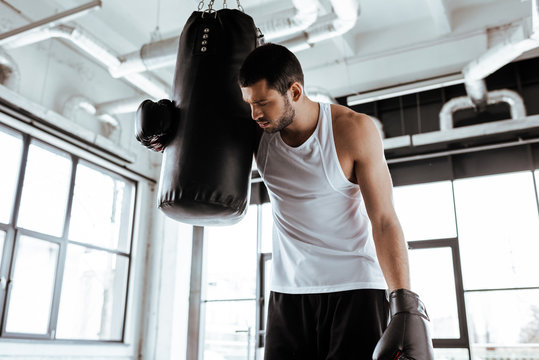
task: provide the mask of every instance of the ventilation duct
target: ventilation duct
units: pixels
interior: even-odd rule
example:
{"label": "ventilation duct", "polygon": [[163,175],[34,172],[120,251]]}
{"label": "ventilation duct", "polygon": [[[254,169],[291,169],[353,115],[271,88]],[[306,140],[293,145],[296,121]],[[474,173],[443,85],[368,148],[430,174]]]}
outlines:
{"label": "ventilation duct", "polygon": [[[140,74],[141,72],[175,64],[179,37],[170,38],[153,43],[146,44],[138,51],[120,57],[123,61],[104,45],[83,30],[76,27],[61,24],[56,25],[60,19],[56,19],[48,24],[43,21],[39,22],[39,31],[22,32],[8,37],[0,38],[0,46],[7,48],[15,48],[31,44],[52,38],[59,38],[67,40],[106,66],[113,77],[122,77],[140,90],[156,99],[169,98],[169,86],[154,76]],[[281,43],[293,51],[297,51],[310,47],[315,43],[343,34],[348,31],[355,25],[359,10],[359,4],[357,0],[330,0],[334,11],[316,22],[318,0],[293,0],[296,7],[296,13],[289,18],[263,23],[266,28],[264,35],[268,39],[276,38],[299,30],[305,27],[303,34]]]}
{"label": "ventilation duct", "polygon": [[92,116],[99,120],[99,128],[101,135],[112,140],[119,140],[121,131],[121,128],[118,120],[110,114],[102,113],[98,112],[97,108],[86,98],[82,96],[73,96],[66,101],[64,105],[62,115],[71,120],[76,118],[77,111],[82,110],[87,114]]}
{"label": "ventilation duct", "polygon": [[123,114],[136,112],[139,106],[147,97],[132,97],[134,98],[129,98],[97,104],[95,106],[98,113],[115,115],[116,114]]}
{"label": "ventilation duct", "polygon": [[359,4],[357,0],[331,0],[331,4],[333,9],[332,13],[321,18],[313,25],[307,29],[304,33],[289,40],[282,42],[282,45],[286,46],[292,51],[300,51],[310,48],[315,43],[342,35],[347,32],[355,26],[359,12]]}
{"label": "ventilation duct", "polygon": [[[332,0],[333,13],[317,20],[317,11],[318,1],[310,0],[294,0],[293,2],[296,8],[293,15],[284,15],[262,23],[259,26],[268,42],[282,37],[301,34],[281,43],[292,51],[296,51],[306,48],[311,47],[314,43],[346,33],[355,25],[359,9],[359,3],[355,0]],[[179,40],[179,36],[143,45],[140,50],[123,56],[124,61],[119,65],[110,69],[111,75],[115,77],[122,77],[132,73],[146,71],[174,65],[176,61],[176,57]]]}
{"label": "ventilation duct", "polygon": [[[120,65],[120,60],[103,44],[98,40],[94,38],[84,31],[74,26],[60,24],[50,27],[41,28],[39,32],[33,32],[22,33],[15,36],[4,38],[0,40],[0,45],[6,49],[24,46],[46,40],[52,38],[58,38],[67,40],[97,60],[102,64],[110,71]],[[168,86],[158,79],[152,76],[134,73],[125,76],[125,79],[133,85],[156,99],[166,98],[170,95]]]}
{"label": "ventilation duct", "polygon": [[539,21],[538,0],[530,0],[531,8],[531,16],[519,22],[510,24],[497,28],[487,30],[489,46],[489,50],[465,66],[462,72],[464,76],[466,89],[473,103],[479,107],[484,107],[487,101],[487,92],[486,87],[482,82],[486,77],[512,61],[527,51],[534,49],[539,47]]}
{"label": "ventilation duct", "polygon": [[[523,100],[519,94],[511,90],[504,89],[502,90],[496,90],[487,93],[487,105],[491,105],[503,102],[507,103],[510,107],[511,117],[513,120],[526,118],[526,112]],[[440,130],[442,131],[454,128],[453,115],[456,111],[465,109],[476,108],[470,97],[463,96],[454,98],[445,103],[440,112]]]}
{"label": "ventilation duct", "polygon": [[20,83],[20,73],[18,68],[13,59],[0,47],[0,84],[16,92],[18,91]]}
{"label": "ventilation duct", "polygon": [[259,26],[268,41],[298,33],[304,31],[316,21],[318,13],[318,0],[292,0],[295,8],[295,12],[292,16],[280,17],[274,18],[268,21],[260,23]]}
{"label": "ventilation duct", "polygon": [[[140,50],[128,54],[122,57],[124,60],[117,66],[110,68],[111,75],[116,78],[125,76],[131,73],[140,72],[174,65],[176,62],[179,40],[179,36],[174,37],[150,43],[143,45]],[[317,18],[318,8],[318,0],[292,0],[295,8],[269,20],[258,24],[267,41],[271,41],[278,38],[302,32],[315,22]]]}

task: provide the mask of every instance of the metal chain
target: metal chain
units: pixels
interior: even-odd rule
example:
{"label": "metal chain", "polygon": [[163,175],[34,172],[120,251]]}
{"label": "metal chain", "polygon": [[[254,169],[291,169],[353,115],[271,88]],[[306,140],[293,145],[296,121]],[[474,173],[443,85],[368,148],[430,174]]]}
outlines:
{"label": "metal chain", "polygon": [[[210,0],[208,4],[208,8],[203,12],[210,12],[208,13],[214,12],[213,6],[215,2],[215,0]],[[199,4],[198,5],[198,11],[202,11],[205,5],[205,0],[200,0]],[[237,4],[237,7],[240,11],[245,12],[240,2],[240,0],[236,0]],[[223,0],[223,8],[228,8],[227,0]]]}
{"label": "metal chain", "polygon": [[237,6],[240,11],[245,12],[244,9],[240,3],[240,0],[236,0],[237,2]]}

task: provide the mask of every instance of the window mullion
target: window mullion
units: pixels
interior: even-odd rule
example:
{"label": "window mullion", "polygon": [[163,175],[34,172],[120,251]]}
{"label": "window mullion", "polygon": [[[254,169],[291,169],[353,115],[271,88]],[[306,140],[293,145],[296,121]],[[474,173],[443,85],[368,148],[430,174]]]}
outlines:
{"label": "window mullion", "polygon": [[4,337],[7,319],[7,306],[9,298],[9,292],[15,254],[16,222],[17,222],[20,203],[28,156],[30,141],[31,139],[29,135],[23,133],[23,141],[22,152],[19,165],[19,171],[15,197],[13,200],[10,223],[6,233],[5,243],[3,255],[3,259],[0,259],[0,276],[5,277],[7,283],[6,284],[5,289],[0,289],[0,335]]}
{"label": "window mullion", "polygon": [[0,277],[4,277],[5,281],[5,288],[0,289],[0,336],[4,336],[5,324],[7,317],[7,308],[8,292],[10,284],[11,276],[11,269],[14,257],[15,232],[12,226],[6,232],[5,242],[4,246],[3,257],[0,261]]}
{"label": "window mullion", "polygon": [[78,161],[77,157],[72,156],[72,171],[71,175],[70,186],[68,196],[68,202],[66,208],[65,218],[64,225],[63,234],[62,238],[67,241],[68,237],[69,228],[71,217],[71,211],[73,203],[74,190],[75,184],[76,176]]}
{"label": "window mullion", "polygon": [[451,246],[453,258],[453,268],[454,272],[457,302],[457,306],[459,322],[460,340],[464,342],[468,350],[469,356],[471,356],[470,350],[470,340],[468,332],[468,322],[466,314],[466,310],[464,293],[462,271],[461,263],[460,258],[460,252],[458,239],[457,237],[456,241],[452,242]]}
{"label": "window mullion", "polygon": [[72,156],[72,169],[67,203],[64,222],[64,226],[62,234],[62,240],[60,244],[55,280],[55,284],[49,326],[49,334],[52,340],[56,338],[56,334],[58,319],[61,296],[63,277],[65,267],[67,252],[69,228],[71,216],[76,175],[78,161],[78,157]]}
{"label": "window mullion", "polygon": [[17,186],[11,217],[11,223],[12,227],[15,227],[17,222],[22,194],[22,190],[26,171],[26,166],[28,158],[29,148],[31,139],[29,135],[23,135],[23,144],[21,157],[19,171],[18,181]]}

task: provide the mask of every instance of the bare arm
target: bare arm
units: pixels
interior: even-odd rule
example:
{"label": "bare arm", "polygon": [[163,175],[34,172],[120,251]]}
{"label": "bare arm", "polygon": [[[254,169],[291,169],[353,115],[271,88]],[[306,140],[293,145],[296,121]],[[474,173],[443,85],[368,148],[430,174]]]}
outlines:
{"label": "bare arm", "polygon": [[403,288],[410,289],[410,280],[407,248],[402,229],[394,208],[392,194],[392,182],[384,155],[382,142],[377,129],[372,120],[366,115],[350,112],[345,115],[346,119],[341,128],[348,131],[339,131],[338,135],[342,137],[342,143],[346,152],[353,161],[353,174],[359,185],[365,201],[367,212],[372,224],[373,236],[377,254],[383,273],[390,290]]}

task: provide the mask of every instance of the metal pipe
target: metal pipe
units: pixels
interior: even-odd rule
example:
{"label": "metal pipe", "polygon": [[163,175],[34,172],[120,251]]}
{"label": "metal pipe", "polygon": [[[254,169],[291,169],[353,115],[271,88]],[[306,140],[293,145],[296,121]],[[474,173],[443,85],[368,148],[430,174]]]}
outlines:
{"label": "metal pipe", "polygon": [[486,105],[488,97],[488,92],[484,78],[479,80],[471,80],[465,81],[465,86],[468,96],[473,104],[478,108],[483,109]]}
{"label": "metal pipe", "polygon": [[143,101],[148,97],[139,96],[113,101],[98,104],[94,104],[98,114],[120,114],[131,113],[135,112],[138,108],[142,101]]}
{"label": "metal pipe", "polygon": [[508,103],[510,107],[511,117],[513,119],[520,119],[526,117],[526,109],[522,97],[516,92],[511,90],[505,89],[496,90],[489,92],[488,104],[492,104],[502,102]]}
{"label": "metal pipe", "polygon": [[191,270],[189,300],[188,330],[188,340],[186,352],[186,360],[198,360],[202,350],[200,345],[204,334],[200,334],[201,324],[201,312],[204,310],[201,308],[202,298],[203,255],[204,233],[204,227],[193,226],[192,245]]}
{"label": "metal pipe", "polygon": [[100,123],[101,129],[106,137],[110,138],[113,133],[119,138],[121,131],[121,127],[118,119],[111,115],[104,113],[98,114],[96,107],[90,100],[82,96],[73,96],[65,102],[63,109],[63,116],[69,119],[74,119],[77,110],[81,109],[90,115],[95,117]]}
{"label": "metal pipe", "polygon": [[332,13],[323,17],[305,31],[305,33],[295,37],[281,44],[295,51],[300,51],[309,48],[315,43],[335,37],[344,34],[354,27],[358,17],[359,11],[359,4],[357,0],[330,0],[333,8]]}
{"label": "metal pipe", "polygon": [[137,73],[145,71],[164,67],[176,64],[177,51],[179,44],[179,36],[174,37],[143,45],[140,50],[128,54],[122,57],[124,60],[109,70],[112,76],[116,78],[125,76],[131,73]]}
{"label": "metal pipe", "polygon": [[[143,45],[140,50],[121,56],[124,60],[116,66],[110,69],[111,75],[116,78],[125,76],[131,73],[140,72],[175,65],[178,46],[179,44],[179,36],[178,36]],[[318,0],[293,0],[295,8],[277,17],[261,23],[259,27],[264,34],[265,39],[269,41],[296,33],[299,33],[306,29],[316,21],[317,17]]]}
{"label": "metal pipe", "polygon": [[[52,38],[61,38],[69,41],[104,65],[110,71],[118,66],[122,63],[105,44],[79,28],[62,24],[43,29],[40,32],[28,34],[25,36],[5,39],[6,47],[11,48],[19,47]],[[139,89],[156,99],[169,98],[169,87],[160,80],[153,76],[144,74],[134,73],[124,77],[126,80]]]}
{"label": "metal pipe", "polygon": [[526,52],[539,47],[539,13],[537,0],[531,0],[530,17],[518,22],[508,24],[500,27],[488,29],[487,33],[489,40],[489,49],[483,54],[476,59],[467,64],[462,71],[465,78],[466,88],[473,89],[471,94],[473,101],[481,103],[476,97],[474,89],[477,85],[477,81],[481,81],[488,76]]}
{"label": "metal pipe", "polygon": [[318,0],[292,0],[295,10],[293,15],[289,16],[273,18],[258,25],[264,34],[266,39],[269,41],[304,31],[317,20],[318,12]]}
{"label": "metal pipe", "polygon": [[[506,89],[492,91],[487,93],[487,99],[486,104],[491,105],[503,102],[508,103],[510,107],[511,117],[513,119],[520,119],[526,117],[526,109],[522,97],[514,91]],[[442,131],[454,128],[453,119],[453,115],[455,111],[471,108],[475,108],[475,105],[470,97],[464,96],[454,98],[445,103],[440,112],[440,118],[439,122],[441,131]]]}

